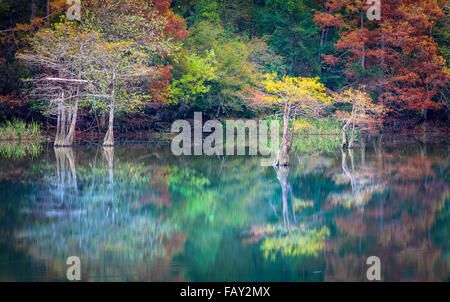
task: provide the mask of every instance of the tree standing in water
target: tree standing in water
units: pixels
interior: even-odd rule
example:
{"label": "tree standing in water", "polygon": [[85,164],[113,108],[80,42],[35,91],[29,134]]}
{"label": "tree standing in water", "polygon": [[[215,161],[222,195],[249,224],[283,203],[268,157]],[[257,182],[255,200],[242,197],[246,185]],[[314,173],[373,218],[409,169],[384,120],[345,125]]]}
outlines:
{"label": "tree standing in water", "polygon": [[91,65],[89,75],[90,79],[93,84],[88,87],[91,89],[89,96],[93,99],[92,105],[109,113],[108,128],[103,143],[104,146],[114,146],[114,117],[117,112],[132,112],[137,110],[143,104],[146,99],[142,90],[143,83],[147,78],[151,77],[153,69],[145,65],[147,57],[145,54],[133,48],[133,43],[127,42],[103,42],[98,45],[97,50],[95,55],[97,59],[95,63]]}
{"label": "tree standing in water", "polygon": [[308,78],[284,76],[280,79],[274,74],[268,74],[263,82],[263,91],[253,92],[252,101],[256,104],[268,107],[277,111],[277,115],[281,115],[283,122],[283,133],[282,142],[274,166],[289,166],[289,154],[294,138],[294,119],[301,117],[319,117],[323,109],[331,100],[326,94],[326,89],[324,85],[318,81],[318,78]]}
{"label": "tree standing in water", "polygon": [[[344,122],[344,125],[342,129],[342,139],[341,148],[348,146],[348,149],[353,149],[355,137],[355,132],[356,128],[363,130],[372,129],[376,127],[382,126],[382,115],[386,113],[386,107],[381,104],[375,104],[370,96],[365,92],[361,90],[357,90],[350,88],[340,93],[335,96],[335,102],[338,104],[350,104],[351,106],[350,110],[346,111],[339,110],[336,114],[338,119]],[[348,137],[348,131],[351,126],[351,136],[349,141]]]}
{"label": "tree standing in water", "polygon": [[97,61],[92,65],[90,74],[93,84],[91,94],[94,106],[101,109],[109,115],[108,129],[104,138],[103,146],[114,146],[114,117],[117,112],[133,112],[146,102],[154,101],[148,87],[160,77],[159,66],[165,57],[174,50],[175,45],[168,29],[171,14],[164,14],[149,1],[133,0],[100,1],[87,0],[85,4],[84,17],[82,27],[102,33],[103,43],[99,44],[96,53]]}
{"label": "tree standing in water", "polygon": [[67,147],[73,144],[80,100],[84,95],[84,86],[88,84],[86,70],[96,59],[92,54],[99,40],[99,35],[92,31],[76,29],[72,22],[57,23],[51,28],[43,29],[37,32],[30,40],[30,46],[25,50],[17,54],[17,58],[35,70],[34,77],[28,81],[32,83],[30,94],[36,99],[42,100],[47,106],[46,113],[57,117],[57,129],[54,143],[56,147]]}

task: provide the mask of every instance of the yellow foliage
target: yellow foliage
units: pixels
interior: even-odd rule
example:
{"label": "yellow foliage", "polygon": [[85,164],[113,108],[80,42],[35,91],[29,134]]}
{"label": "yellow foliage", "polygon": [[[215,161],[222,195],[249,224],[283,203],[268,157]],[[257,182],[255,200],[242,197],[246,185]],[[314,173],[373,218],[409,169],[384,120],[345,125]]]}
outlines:
{"label": "yellow foliage", "polygon": [[285,75],[279,80],[276,73],[273,74],[266,74],[262,84],[264,85],[264,89],[268,94],[265,99],[266,102],[271,103],[278,103],[283,104],[287,102],[294,104],[295,103],[305,108],[315,104],[329,104],[331,100],[326,93],[326,87],[320,82],[318,77],[314,78],[294,77]]}
{"label": "yellow foliage", "polygon": [[363,125],[367,127],[373,127],[379,124],[382,119],[379,117],[387,112],[387,108],[382,104],[378,104],[374,103],[373,99],[365,92],[361,90],[357,90],[350,88],[340,93],[335,96],[335,100],[337,103],[350,104],[352,105],[351,112],[337,111],[335,115],[336,118],[343,121],[347,121],[353,119],[355,123],[361,126]]}

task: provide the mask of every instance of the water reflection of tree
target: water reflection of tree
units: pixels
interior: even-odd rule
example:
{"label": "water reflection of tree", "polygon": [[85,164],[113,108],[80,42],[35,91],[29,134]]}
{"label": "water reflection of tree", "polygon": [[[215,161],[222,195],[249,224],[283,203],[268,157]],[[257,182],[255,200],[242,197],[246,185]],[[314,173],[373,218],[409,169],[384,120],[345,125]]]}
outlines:
{"label": "water reflection of tree", "polygon": [[49,218],[51,217],[68,215],[72,213],[80,213],[81,210],[78,203],[78,181],[75,166],[75,160],[74,153],[72,148],[54,148],[55,160],[55,172],[49,175],[44,176],[43,182],[35,182],[33,190],[35,193],[30,196],[31,204],[25,209],[26,213],[31,211],[35,214]]}
{"label": "water reflection of tree", "polygon": [[[212,269],[217,263],[224,239],[229,235],[230,230],[240,229],[251,223],[265,221],[266,217],[265,209],[261,207],[272,192],[272,188],[276,184],[268,182],[271,178],[267,174],[267,170],[260,166],[260,160],[256,158],[249,158],[239,157],[230,159],[223,158],[195,158],[183,160],[167,167],[167,181],[172,198],[173,206],[170,213],[172,221],[176,222],[181,225],[188,235],[191,250],[187,260],[199,271],[205,272]],[[236,257],[230,254],[230,258]]]}
{"label": "water reflection of tree", "polygon": [[76,204],[78,196],[78,187],[77,176],[75,168],[75,162],[73,150],[72,148],[56,148],[54,149],[56,160],[56,177],[55,181],[52,185],[56,188],[55,192],[58,200],[58,204],[62,205],[67,204]]}
{"label": "water reflection of tree", "polygon": [[[443,228],[436,223],[438,214],[445,209],[445,205],[449,199],[449,186],[443,181],[444,175],[436,175],[442,170],[440,166],[444,163],[441,156],[433,156],[429,151],[433,148],[427,148],[426,144],[407,143],[394,141],[386,141],[380,138],[372,140],[373,153],[366,154],[362,153],[357,168],[348,169],[345,164],[342,165],[343,175],[347,175],[350,193],[333,194],[329,200],[331,206],[336,209],[343,208],[348,211],[337,211],[338,215],[334,219],[337,234],[327,244],[326,260],[327,264],[325,279],[337,281],[366,280],[365,276],[366,268],[365,261],[369,256],[376,255],[382,259],[384,280],[445,280],[449,274],[448,261],[441,253],[440,243],[435,243],[430,232],[434,228]],[[337,173],[334,173],[333,180],[342,183]],[[364,205],[364,212],[361,212],[360,205]],[[346,157],[343,153],[343,164]],[[364,182],[363,186],[357,185]]]}
{"label": "water reflection of tree", "polygon": [[[383,276],[391,279],[436,280],[446,275],[441,247],[437,243],[446,238],[445,204],[448,200],[448,183],[445,179],[448,168],[432,145],[426,144],[425,148],[409,144],[403,148],[398,144],[376,139],[341,157],[327,154],[307,156],[300,155],[289,169],[276,170],[260,167],[260,159],[243,157],[227,158],[175,157],[140,146],[131,148],[97,149],[103,159],[100,163],[89,153],[78,150],[73,154],[78,192],[71,209],[81,209],[82,213],[42,218],[34,208],[26,226],[16,232],[20,237],[16,244],[27,249],[36,259],[47,260],[50,266],[70,253],[79,253],[89,265],[90,273],[84,274],[92,280],[110,280],[114,277],[133,280],[202,280],[287,280],[310,279],[299,275],[307,270],[322,271],[317,276],[326,280],[365,280],[365,259],[373,254],[387,261]],[[41,188],[31,195],[53,196],[50,200],[57,201],[59,196],[49,192],[57,182],[57,165],[53,165],[41,182]],[[65,180],[73,179],[69,155],[64,154]],[[173,258],[178,254],[188,268],[173,265]],[[61,261],[54,274],[58,276],[65,266]],[[283,273],[273,274],[274,267]],[[406,267],[414,268],[407,272],[401,271]],[[110,271],[102,271],[110,265]]]}
{"label": "water reflection of tree", "polygon": [[249,239],[246,241],[255,242],[261,242],[261,249],[264,253],[265,257],[274,260],[279,255],[286,257],[313,256],[318,256],[320,251],[324,248],[326,236],[330,234],[327,227],[323,225],[323,221],[316,213],[312,215],[296,215],[296,211],[303,207],[313,206],[309,203],[295,198],[289,178],[289,167],[276,167],[277,178],[281,187],[281,199],[282,205],[281,209],[282,223],[278,215],[277,207],[273,207],[274,212],[278,219],[277,223],[271,223],[257,226],[253,226],[249,232]]}
{"label": "water reflection of tree", "polygon": [[104,158],[107,163],[108,168],[109,184],[110,206],[107,211],[106,215],[108,218],[110,211],[111,213],[112,218],[114,221],[114,215],[115,211],[114,208],[114,176],[114,147],[103,147],[102,150],[102,154]]}
{"label": "water reflection of tree", "polygon": [[[65,259],[71,255],[79,256],[83,264],[82,275],[85,280],[147,280],[173,278],[173,270],[166,270],[167,275],[161,274],[161,268],[183,248],[186,237],[181,233],[157,211],[137,207],[140,196],[150,182],[151,176],[146,172],[143,164],[131,162],[114,162],[114,148],[101,149],[103,162],[99,164],[93,161],[86,165],[76,165],[73,149],[55,149],[55,172],[48,174],[28,199],[35,201],[28,205],[29,223],[17,232],[16,245],[32,254],[34,258],[45,263],[48,271],[55,278],[65,278]],[[79,209],[75,214],[74,209]]]}
{"label": "water reflection of tree", "polygon": [[[385,189],[384,183],[375,177],[374,171],[375,173],[376,168],[365,165],[365,151],[362,149],[361,157],[362,163],[358,168],[355,166],[354,151],[350,149],[349,151],[341,150],[341,161],[340,172],[335,170],[331,175],[336,184],[344,185],[349,184],[349,188],[329,195],[331,203],[349,208],[359,208],[363,213],[365,204],[370,201],[373,195],[377,193],[382,193]],[[350,169],[348,166],[348,161],[350,161]]]}

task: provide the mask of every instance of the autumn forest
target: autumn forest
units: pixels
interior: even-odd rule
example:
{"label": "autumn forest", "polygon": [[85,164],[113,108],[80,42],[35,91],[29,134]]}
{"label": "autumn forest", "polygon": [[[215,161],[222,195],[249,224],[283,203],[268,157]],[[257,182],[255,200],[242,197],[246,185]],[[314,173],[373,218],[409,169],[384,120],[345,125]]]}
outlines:
{"label": "autumn forest", "polygon": [[[350,89],[363,92],[372,103],[383,107],[376,117],[377,125],[369,128],[374,131],[447,131],[449,111],[448,96],[448,8],[443,1],[382,1],[381,20],[369,20],[366,14],[370,6],[366,1],[260,0],[191,0],[81,1],[80,20],[67,20],[68,5],[63,1],[4,1],[0,2],[1,27],[0,118],[3,122],[16,120],[38,123],[43,130],[56,137],[57,145],[70,145],[77,133],[103,133],[106,144],[112,144],[113,133],[160,132],[168,128],[168,123],[180,118],[192,118],[193,111],[200,111],[212,118],[253,118],[269,114],[254,104],[261,102],[266,76],[309,78],[317,78],[332,99],[337,100]],[[350,112],[337,101],[326,109],[328,117],[344,121]],[[67,110],[65,121],[58,120],[58,101],[61,97]],[[57,128],[57,123],[68,123],[65,130]]]}
{"label": "autumn forest", "polygon": [[[431,0],[0,0],[0,281],[297,281],[450,281],[450,86],[449,1]],[[81,269],[67,271],[70,256],[81,262]]]}

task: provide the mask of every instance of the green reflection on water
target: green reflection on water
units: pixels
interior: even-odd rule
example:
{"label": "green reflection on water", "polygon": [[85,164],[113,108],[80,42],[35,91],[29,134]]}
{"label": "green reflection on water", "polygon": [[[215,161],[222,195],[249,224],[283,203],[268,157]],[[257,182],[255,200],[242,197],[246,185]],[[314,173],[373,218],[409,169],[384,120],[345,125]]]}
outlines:
{"label": "green reflection on water", "polygon": [[0,156],[0,280],[40,281],[45,280],[65,280],[67,256],[81,257],[83,280],[128,281],[365,281],[367,257],[374,255],[382,258],[382,280],[449,280],[449,167],[448,144],[445,140],[425,142],[402,138],[376,137],[362,140],[359,147],[352,152],[327,149],[293,153],[291,167],[276,169],[260,166],[260,157],[174,157],[167,146],[153,146],[149,144],[124,144],[111,148],[85,146],[72,149],[55,149],[45,145],[40,155],[11,159]]}

